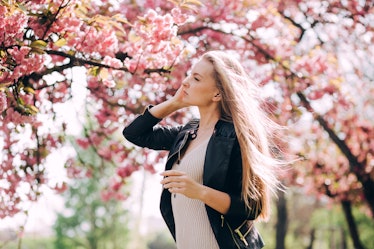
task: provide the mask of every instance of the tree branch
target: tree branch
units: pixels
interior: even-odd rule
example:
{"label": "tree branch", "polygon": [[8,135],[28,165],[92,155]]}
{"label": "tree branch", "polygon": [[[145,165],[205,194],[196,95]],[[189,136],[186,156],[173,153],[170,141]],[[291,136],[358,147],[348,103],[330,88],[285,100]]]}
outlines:
{"label": "tree branch", "polygon": [[[50,55],[55,55],[63,57],[68,58],[70,59],[70,63],[65,65],[76,66],[85,66],[83,65],[97,66],[103,68],[113,69],[122,71],[129,72],[129,71],[126,67],[116,68],[110,66],[96,61],[90,60],[85,59],[76,57],[75,55],[71,55],[67,53],[60,51],[50,50],[46,50],[45,52]],[[54,71],[56,70],[50,69],[48,70],[52,71],[50,70]],[[44,72],[40,74],[43,74],[44,76]]]}
{"label": "tree branch", "polygon": [[[101,68],[105,68],[127,72],[133,74],[135,73],[129,71],[126,67],[116,68],[96,61],[79,58],[73,55],[60,51],[50,50],[46,50],[45,52],[50,55],[55,55],[70,59],[69,63],[60,66],[56,66],[51,68],[47,68],[47,69],[41,72],[37,73],[35,72],[25,77],[26,81],[28,78],[36,81],[40,80],[44,75],[48,75],[54,72],[62,72],[63,70],[71,68],[75,66],[85,66],[87,65],[92,66],[96,66]],[[147,74],[156,73],[162,74],[166,73],[170,73],[171,71],[170,69],[158,68],[151,68],[143,70],[145,71],[143,72]]]}
{"label": "tree branch", "polygon": [[283,12],[279,12],[281,16],[292,23],[292,25],[296,27],[300,30],[300,34],[298,38],[297,39],[297,40],[299,43],[302,39],[306,31],[306,30],[302,25],[298,23],[289,16],[285,15],[285,13]]}
{"label": "tree branch", "polygon": [[[329,126],[324,118],[320,115],[312,111],[310,111],[313,115],[315,120],[319,123],[328,134],[331,139],[338,147],[341,151],[347,158],[349,162],[351,172],[358,172],[357,169],[360,165],[359,161],[358,161],[357,157],[354,156],[344,140],[340,139],[336,134]],[[297,95],[303,104],[308,110],[312,110],[312,107],[311,107],[309,102],[305,96],[302,92],[296,92]]]}

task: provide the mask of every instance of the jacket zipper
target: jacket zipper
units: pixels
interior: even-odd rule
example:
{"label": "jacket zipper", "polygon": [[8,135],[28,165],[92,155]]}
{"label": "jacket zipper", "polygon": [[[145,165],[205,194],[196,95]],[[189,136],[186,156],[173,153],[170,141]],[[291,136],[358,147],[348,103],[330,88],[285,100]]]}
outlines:
{"label": "jacket zipper", "polygon": [[235,228],[235,231],[239,236],[245,245],[248,246],[248,244],[245,238],[249,233],[252,229],[253,227],[253,223],[251,223],[251,225],[245,233],[246,234],[242,234],[240,230],[248,221],[244,221],[236,230]]}
{"label": "jacket zipper", "polygon": [[[234,234],[229,224],[226,222],[227,225],[231,234],[233,240],[237,248],[240,249],[240,247],[238,243],[235,238]],[[224,218],[222,214],[221,216],[222,222],[222,226],[224,222]]]}
{"label": "jacket zipper", "polygon": [[241,240],[242,240],[246,247],[248,246],[248,243],[243,235],[239,229],[235,229],[235,234],[236,232],[239,236]]}
{"label": "jacket zipper", "polygon": [[[248,246],[248,242],[246,241],[245,236],[249,233],[250,229],[248,231],[245,235],[242,234],[240,230],[240,229],[246,222],[245,220],[245,222],[241,224],[238,228],[233,231],[236,233],[237,233],[240,239],[244,243],[246,247]],[[234,233],[233,233],[232,229],[228,223],[226,222],[227,225],[230,231],[232,237],[237,247],[240,248],[240,247],[237,243],[235,239]],[[224,215],[221,215],[221,227],[225,226],[224,225]]]}

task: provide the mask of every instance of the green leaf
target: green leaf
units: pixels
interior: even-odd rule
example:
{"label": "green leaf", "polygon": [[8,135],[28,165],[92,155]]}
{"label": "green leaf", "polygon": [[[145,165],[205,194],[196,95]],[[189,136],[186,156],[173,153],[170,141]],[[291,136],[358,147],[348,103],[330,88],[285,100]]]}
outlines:
{"label": "green leaf", "polygon": [[43,40],[34,40],[36,41],[31,42],[30,47],[33,48],[35,47],[40,48],[45,48],[47,46],[47,42],[46,42]]}
{"label": "green leaf", "polygon": [[31,51],[35,53],[42,54],[46,52],[44,51],[47,45],[47,42],[46,42],[42,40],[38,40],[31,42],[30,47],[31,47]]}
{"label": "green leaf", "polygon": [[31,94],[35,94],[35,90],[31,87],[27,86],[28,87],[24,87],[23,90],[27,93]]}
{"label": "green leaf", "polygon": [[88,69],[88,74],[96,77],[97,76],[99,75],[100,69],[99,67],[95,66]]}
{"label": "green leaf", "polygon": [[56,47],[61,47],[67,44],[67,42],[65,38],[62,38],[60,39],[55,42],[54,41],[54,45],[58,46]]}

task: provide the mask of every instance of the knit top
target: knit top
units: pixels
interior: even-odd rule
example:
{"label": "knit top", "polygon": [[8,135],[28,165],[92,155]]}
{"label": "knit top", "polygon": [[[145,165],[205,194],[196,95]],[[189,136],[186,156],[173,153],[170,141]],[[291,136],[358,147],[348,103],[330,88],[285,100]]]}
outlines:
{"label": "knit top", "polygon": [[[205,205],[201,200],[191,199],[181,194],[172,194],[171,199],[176,231],[176,243],[178,249],[219,249],[219,247],[209,222],[206,210]],[[183,157],[179,164],[174,164],[173,169],[182,171],[197,182],[202,184],[204,163],[207,146],[209,139],[208,139],[186,153]]]}

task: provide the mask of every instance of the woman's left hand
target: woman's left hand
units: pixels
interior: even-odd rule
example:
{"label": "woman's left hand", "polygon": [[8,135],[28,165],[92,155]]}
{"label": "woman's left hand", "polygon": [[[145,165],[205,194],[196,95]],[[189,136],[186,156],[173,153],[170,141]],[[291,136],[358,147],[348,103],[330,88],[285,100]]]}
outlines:
{"label": "woman's left hand", "polygon": [[201,193],[202,195],[204,189],[204,185],[198,183],[194,180],[192,179],[184,172],[176,170],[169,170],[164,172],[160,174],[165,177],[164,178],[161,182],[162,183],[164,188],[169,190],[169,192],[182,194],[189,198],[194,199],[201,199]]}

